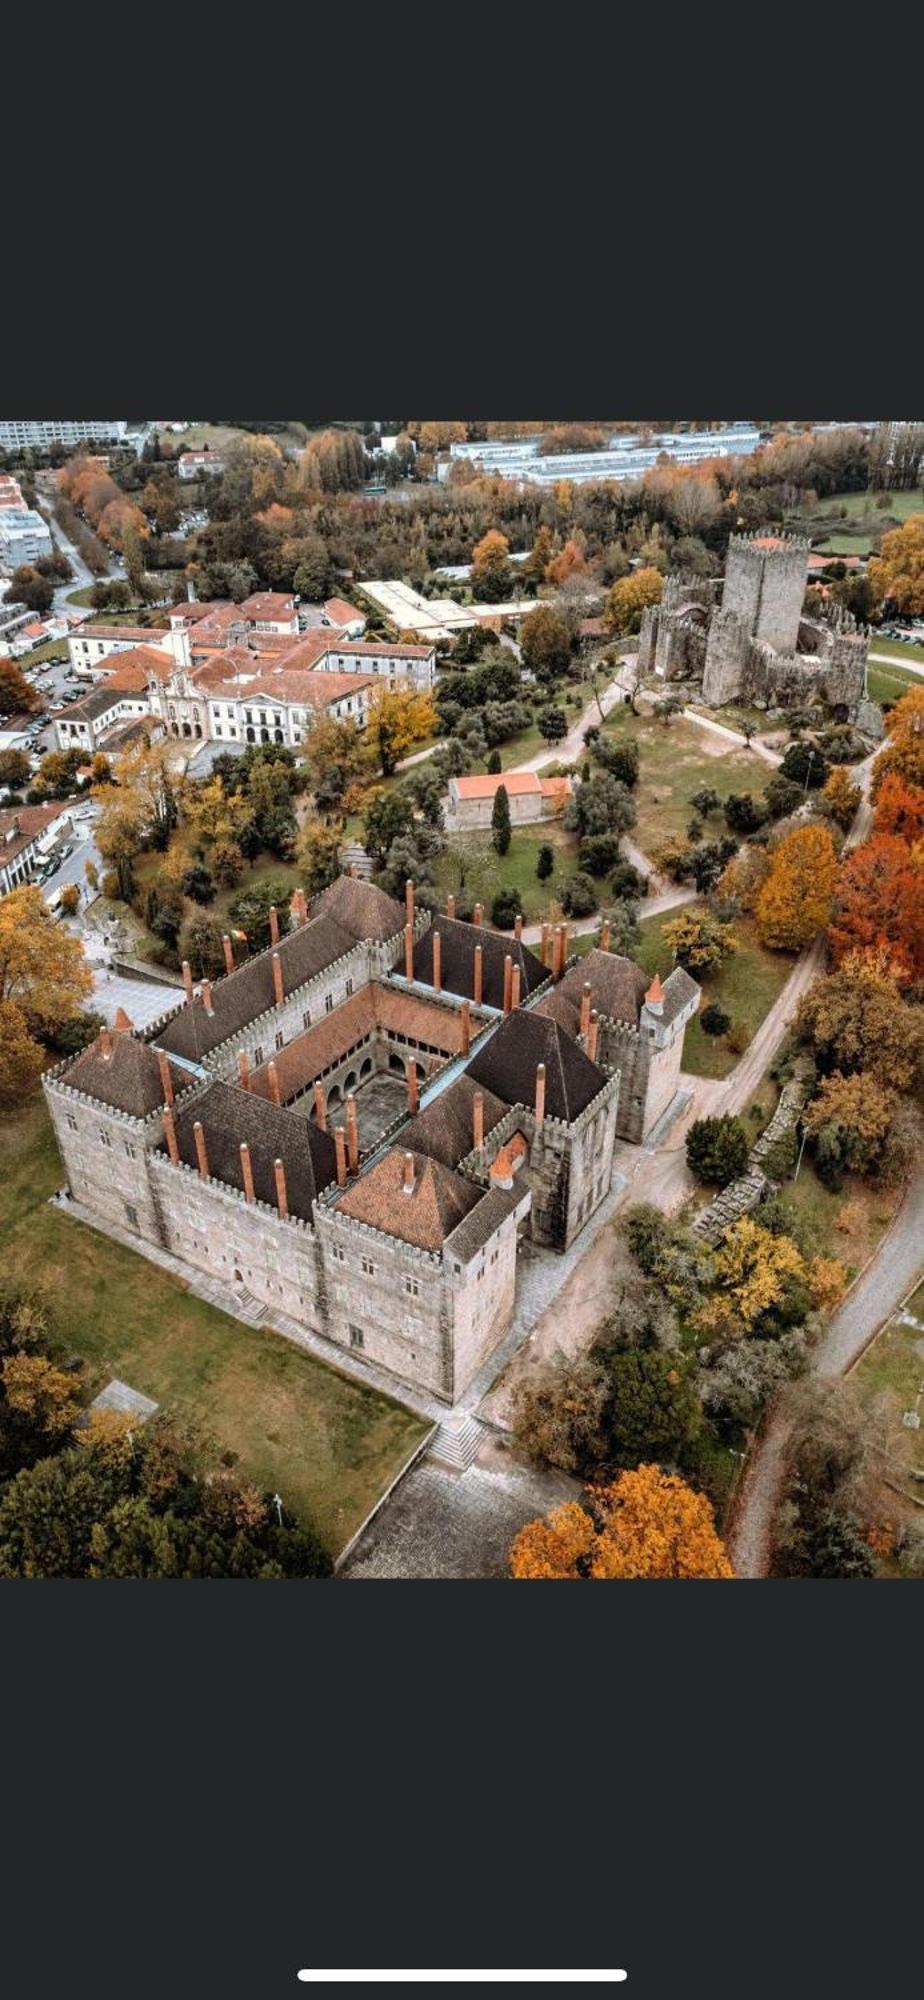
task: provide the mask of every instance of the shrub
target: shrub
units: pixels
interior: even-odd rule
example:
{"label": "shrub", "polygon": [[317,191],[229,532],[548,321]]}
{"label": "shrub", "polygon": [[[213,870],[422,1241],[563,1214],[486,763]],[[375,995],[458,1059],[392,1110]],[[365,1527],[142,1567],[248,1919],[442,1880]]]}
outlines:
{"label": "shrub", "polygon": [[495,775],[500,773],[502,769],[502,763],[499,750],[495,748],[490,753],[487,764],[487,769],[489,774]]}
{"label": "shrub", "polygon": [[749,1146],[744,1126],[739,1118],[727,1115],[696,1120],[688,1132],[686,1143],[686,1157],[689,1168],[700,1181],[710,1185],[725,1186],[742,1175],[747,1165]]}
{"label": "shrub", "polygon": [[703,1032],[712,1037],[718,1037],[726,1033],[731,1024],[731,1019],[716,1002],[712,1002],[700,1013],[700,1024]]}
{"label": "shrub", "polygon": [[542,843],[539,848],[537,857],[536,870],[537,878],[541,881],[548,880],[554,871],[555,861],[555,849],[550,843]]}
{"label": "shrub", "polygon": [[589,874],[580,872],[571,877],[565,886],[562,896],[562,907],[567,915],[578,918],[590,915],[598,908],[598,895],[596,885]]}
{"label": "shrub", "polygon": [[491,908],[491,921],[495,928],[502,930],[512,929],[517,916],[523,913],[522,899],[517,888],[504,888],[494,897]]}
{"label": "shrub", "polygon": [[765,821],[768,815],[765,805],[749,793],[732,794],[727,798],[724,808],[724,816],[729,829],[744,834],[756,831]]}
{"label": "shrub", "polygon": [[802,788],[787,777],[776,775],[769,781],[764,790],[763,800],[771,819],[776,820],[786,817],[796,810],[802,800]]}
{"label": "shrub", "polygon": [[827,760],[818,745],[800,741],[788,745],[779,770],[782,776],[802,788],[819,789],[825,784],[828,774]]}
{"label": "shrub", "polygon": [[619,859],[620,855],[619,835],[604,833],[585,836],[579,843],[578,857],[581,870],[597,877],[606,875]]}
{"label": "shrub", "polygon": [[215,879],[210,869],[198,861],[185,870],[182,880],[183,893],[192,900],[203,905],[214,900],[216,889]]}

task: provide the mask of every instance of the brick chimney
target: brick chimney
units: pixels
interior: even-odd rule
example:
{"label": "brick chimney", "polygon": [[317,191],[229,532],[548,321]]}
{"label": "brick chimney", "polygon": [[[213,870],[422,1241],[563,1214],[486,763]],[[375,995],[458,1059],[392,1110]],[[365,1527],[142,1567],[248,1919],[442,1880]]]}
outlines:
{"label": "brick chimney", "polygon": [[472,920],[475,925],[480,927],[482,923],[482,904],[479,902],[474,905],[473,918]]}
{"label": "brick chimney", "polygon": [[239,1050],[237,1057],[238,1079],[241,1089],[250,1090],[250,1074],[249,1059],[245,1050]]}
{"label": "brick chimney", "polygon": [[245,1141],[240,1143],[240,1155],[243,1189],[247,1203],[252,1203],[255,1198],[253,1176],[249,1148]]}
{"label": "brick chimney", "polygon": [[516,1011],[520,1005],[521,969],[519,962],[513,964],[511,983],[511,994],[510,1001],[511,1011]]}
{"label": "brick chimney", "polygon": [[178,1165],[180,1159],[176,1136],[173,1114],[171,1108],[165,1107],[163,1114],[163,1123],[168,1152],[171,1161],[174,1165]]}
{"label": "brick chimney", "polygon": [[597,1061],[597,1049],[599,1030],[599,1016],[595,1009],[591,1012],[587,1042],[586,1052],[592,1061]]}
{"label": "brick chimney", "polygon": [[297,924],[301,927],[307,922],[308,916],[306,900],[304,890],[300,887],[294,892],[293,903]]}
{"label": "brick chimney", "polygon": [[603,922],[601,931],[599,948],[604,952],[608,952],[610,948],[610,936],[611,928],[609,918]]}
{"label": "brick chimney", "polygon": [[408,877],[405,884],[405,903],[406,925],[413,929],[415,914],[414,880]]}
{"label": "brick chimney", "polygon": [[235,964],[232,944],[230,936],[228,933],[222,935],[222,943],[226,973],[229,974],[233,972],[235,968]]}
{"label": "brick chimney", "polygon": [[455,919],[455,895],[450,892],[447,896],[447,902],[446,913],[448,918]]}
{"label": "brick chimney", "polygon": [[517,941],[520,941],[522,936],[523,920],[521,912],[516,913],[514,927],[514,936]]}
{"label": "brick chimney", "polygon": [[320,1082],[315,1082],[313,1088],[317,1127],[321,1131],[326,1133],[327,1127],[326,1102],[324,1087]]}
{"label": "brick chimney", "polygon": [[441,971],[441,938],[439,933],[435,928],[432,935],[432,946],[433,966],[432,983],[435,991],[440,993],[442,984]]}
{"label": "brick chimney", "polygon": [[195,1120],[193,1130],[199,1173],[202,1178],[208,1178],[209,1170],[205,1138],[201,1121]]}
{"label": "brick chimney", "polygon": [[590,983],[585,981],[583,985],[580,1012],[580,1033],[586,1046],[589,1033],[591,1010],[591,1002],[592,992]]}
{"label": "brick chimney", "polygon": [[168,1107],[172,1107],[175,1095],[169,1061],[164,1051],[158,1050],[157,1056],[161,1085],[165,1103]]}
{"label": "brick chimney", "polygon": [[413,954],[414,939],[412,926],[408,924],[404,930],[405,962],[405,976],[408,983],[412,983],[414,977]]}
{"label": "brick chimney", "polygon": [[553,964],[553,977],[557,980],[561,979],[565,971],[567,926],[561,923],[557,928],[555,934],[555,946]]}
{"label": "brick chimney", "polygon": [[535,1120],[537,1129],[541,1127],[544,1121],[545,1113],[546,1081],[546,1074],[545,1065],[541,1063],[537,1065],[536,1078],[535,1113]]}
{"label": "brick chimney", "polygon": [[413,1058],[408,1057],[405,1061],[407,1088],[407,1102],[409,1114],[413,1116],[417,1114],[419,1101],[418,1084],[416,1064]]}
{"label": "brick chimney", "polygon": [[113,1048],[112,1032],[107,1026],[100,1031],[99,1040],[101,1053],[104,1061],[108,1062],[112,1060]]}
{"label": "brick chimney", "polygon": [[542,965],[546,968],[548,960],[548,950],[549,928],[548,923],[543,923],[541,927],[540,950],[540,957]]}
{"label": "brick chimney", "polygon": [[484,1141],[484,1096],[483,1091],[479,1089],[475,1093],[473,1101],[473,1143],[475,1150],[482,1152]]}
{"label": "brick chimney", "polygon": [[193,997],[193,982],[190,964],[188,960],[184,960],[181,968],[186,997],[186,1001],[191,1005]]}
{"label": "brick chimney", "polygon": [[268,1081],[271,1101],[277,1105],[281,1105],[281,1095],[277,1067],[275,1061],[271,1060],[268,1065]]}
{"label": "brick chimney", "polygon": [[471,1026],[470,1007],[468,999],[463,999],[461,1006],[461,1023],[462,1053],[468,1053],[471,1039]]}
{"label": "brick chimney", "polygon": [[271,906],[268,913],[269,919],[270,938],[273,945],[277,945],[279,941],[280,933],[278,914],[276,906]]}
{"label": "brick chimney", "polygon": [[349,871],[349,876],[353,879],[358,879],[358,868],[356,862],[350,864]]}
{"label": "brick chimney", "polygon": [[405,1151],[404,1158],[403,1193],[409,1195],[413,1194],[415,1185],[414,1161],[413,1154]]}
{"label": "brick chimney", "polygon": [[358,1121],[355,1096],[351,1093],[346,1096],[347,1138],[347,1147],[349,1167],[351,1173],[358,1171],[359,1159]]}
{"label": "brick chimney", "polygon": [[133,1033],[134,1024],[123,1008],[119,1005],[114,1016],[113,1026],[116,1032],[123,1033]]}
{"label": "brick chimney", "polygon": [[337,1126],[334,1135],[336,1162],[336,1175],[338,1186],[342,1188],[346,1183],[346,1169],[345,1136],[343,1126]]}
{"label": "brick chimney", "polygon": [[208,979],[203,979],[201,987],[201,999],[206,1012],[210,1017],[214,1011],[213,1005],[211,984]]}
{"label": "brick chimney", "polygon": [[274,1171],[278,1209],[280,1216],[285,1220],[288,1216],[287,1190],[284,1163],[278,1157],[274,1162]]}
{"label": "brick chimney", "polygon": [[284,998],[284,989],[282,967],[278,952],[274,951],[272,955],[272,963],[275,1004],[282,1005]]}
{"label": "brick chimney", "polygon": [[474,951],[473,982],[473,997],[475,1005],[480,1005],[482,1001],[483,968],[482,961],[482,949],[481,945],[476,945]]}
{"label": "brick chimney", "polygon": [[512,977],[512,958],[510,954],[506,954],[504,960],[503,987],[503,1011],[505,1015],[509,1013],[511,1009]]}

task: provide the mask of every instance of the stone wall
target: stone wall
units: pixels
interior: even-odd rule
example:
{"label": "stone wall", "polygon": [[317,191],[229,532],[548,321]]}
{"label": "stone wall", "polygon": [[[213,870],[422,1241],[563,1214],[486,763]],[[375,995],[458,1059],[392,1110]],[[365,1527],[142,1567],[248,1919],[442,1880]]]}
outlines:
{"label": "stone wall", "polygon": [[808,1089],[805,1068],[801,1067],[783,1089],[773,1116],[751,1149],[746,1173],[724,1188],[693,1225],[695,1231],[712,1245],[716,1244],[727,1229],[759,1205],[765,1196],[775,1190],[778,1184],[768,1179],[763,1166],[774,1144],[797,1126],[806,1098]]}
{"label": "stone wall", "polygon": [[[42,1079],[69,1190],[75,1198],[120,1228],[135,1230],[142,1237],[157,1244],[163,1241],[160,1219],[149,1176],[149,1154],[164,1138],[161,1112],[140,1120],[103,1104],[70,1087],[59,1071],[49,1073]],[[196,1087],[176,1101],[187,1104]]]}

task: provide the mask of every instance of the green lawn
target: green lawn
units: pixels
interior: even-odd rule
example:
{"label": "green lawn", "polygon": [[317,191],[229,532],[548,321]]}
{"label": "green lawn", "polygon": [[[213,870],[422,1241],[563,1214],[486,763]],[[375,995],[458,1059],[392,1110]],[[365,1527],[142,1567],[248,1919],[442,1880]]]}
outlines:
{"label": "green lawn", "polygon": [[[185,899],[184,917],[202,916],[226,928],[229,921],[229,905],[243,892],[269,879],[285,882],[287,893],[286,904],[301,880],[300,870],[295,864],[282,861],[266,852],[258,856],[252,865],[246,865],[241,881],[234,889],[219,889],[212,903],[200,905],[189,898]],[[143,888],[163,871],[166,856],[152,849],[139,855],[134,863],[134,875],[137,886]],[[181,851],[193,862],[192,843],[182,828],[173,834],[170,852]]]}
{"label": "green lawn", "polygon": [[881,705],[886,702],[895,703],[913,686],[924,686],[924,678],[899,667],[884,666],[872,660],[868,666],[868,686],[870,699]]}
{"label": "green lawn", "polygon": [[[95,585],[88,585],[68,593],[67,598],[68,603],[84,608],[92,608],[92,596]],[[108,579],[100,579],[101,582]]]}
{"label": "green lawn", "polygon": [[[755,752],[733,749],[720,737],[681,717],[667,726],[652,717],[634,717],[626,704],[621,706],[606,719],[606,735],[635,737],[640,751],[640,774],[634,794],[639,819],[630,836],[650,858],[665,841],[685,836],[688,824],[695,815],[689,796],[703,785],[712,787],[723,801],[732,793],[749,791],[761,793],[772,771]],[[708,838],[727,831],[720,810],[706,822]]]}
{"label": "green lawn", "polygon": [[870,638],[870,651],[887,657],[899,664],[912,660],[924,664],[924,645],[901,642],[880,638],[874,628]]}
{"label": "green lawn", "polygon": [[919,489],[912,491],[902,490],[879,493],[868,491],[829,495],[817,511],[817,517],[822,519],[828,516],[845,516],[852,521],[869,519],[880,521],[891,518],[903,521],[916,513],[924,511],[924,497]]}
{"label": "green lawn", "polygon": [[[556,821],[514,830],[507,855],[500,857],[493,848],[488,828],[476,834],[451,836],[446,851],[436,861],[436,884],[442,896],[460,889],[460,861],[465,867],[465,886],[485,907],[485,915],[489,919],[492,900],[501,888],[519,889],[527,922],[540,922],[560,915],[560,897],[568,877],[577,871],[577,838],[566,833]],[[537,879],[536,868],[539,847],[547,842],[555,848],[556,862],[552,876],[542,883]]]}
{"label": "green lawn", "polygon": [[[712,1000],[721,1004],[735,1026],[743,1029],[750,1041],[783,988],[792,968],[792,958],[782,953],[772,953],[760,944],[752,918],[741,916],[731,927],[739,948],[716,972],[702,979],[703,995],[700,1013]],[[726,1037],[713,1038],[704,1034],[697,1014],[686,1028],[682,1064],[686,1073],[718,1079],[728,1075],[740,1058],[728,1045]],[[658,971],[663,978],[672,968],[671,953],[664,940],[664,928],[684,910],[697,909],[703,906],[692,903],[642,921],[641,942],[633,956],[647,973]]]}
{"label": "green lawn", "polygon": [[20,657],[15,663],[23,670],[48,662],[64,660],[68,658],[69,650],[67,639],[52,640]]}
{"label": "green lawn", "polygon": [[0,1224],[4,1279],[46,1290],[59,1322],[62,1351],[85,1359],[84,1383],[90,1397],[115,1376],[196,1423],[217,1449],[237,1452],[243,1469],[263,1489],[278,1490],[295,1513],[314,1526],[332,1555],[342,1548],[423,1435],[426,1425],[398,1404],[356,1384],[272,1332],[247,1327],[190,1294],[184,1283],[114,1242],[48,1206],[47,1198],[62,1183],[63,1173],[41,1092],[0,1125]]}

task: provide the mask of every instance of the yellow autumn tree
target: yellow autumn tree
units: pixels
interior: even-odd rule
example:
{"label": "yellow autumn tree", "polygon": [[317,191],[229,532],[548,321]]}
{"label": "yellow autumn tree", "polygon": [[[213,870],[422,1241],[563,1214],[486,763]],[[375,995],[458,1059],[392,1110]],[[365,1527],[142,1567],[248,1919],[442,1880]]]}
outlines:
{"label": "yellow autumn tree", "polygon": [[37,887],[23,886],[0,900],[0,1001],[15,1004],[29,1028],[41,1032],[73,1017],[93,989],[92,975],[87,964],[81,940],[54,919]]}
{"label": "yellow autumn tree", "polygon": [[870,559],[867,574],[878,602],[890,602],[900,614],[915,616],[924,612],[924,511],[911,516],[900,526],[882,536],[879,555]]}
{"label": "yellow autumn tree", "polygon": [[712,1507],[705,1496],[697,1493],[676,1475],[663,1473],[656,1464],[641,1464],[636,1470],[624,1472],[608,1486],[590,1489],[592,1515],[573,1502],[553,1510],[546,1519],[529,1522],[516,1537],[510,1553],[511,1572],[516,1579],[579,1579],[612,1580],[681,1578],[728,1579],[734,1574],[722,1541],[716,1532]]}
{"label": "yellow autumn tree", "polygon": [[763,1316],[781,1302],[790,1284],[806,1282],[806,1264],[796,1244],[786,1235],[775,1235],[746,1215],[727,1230],[714,1256],[714,1291],[696,1316],[696,1327],[709,1335],[726,1338],[749,1335]]}
{"label": "yellow autumn tree", "polygon": [[21,1353],[6,1356],[2,1368],[3,1391],[10,1409],[39,1429],[51,1440],[60,1440],[70,1431],[81,1406],[74,1375],[58,1367],[45,1356]]}
{"label": "yellow autumn tree", "polygon": [[876,799],[890,772],[897,773],[909,784],[924,788],[924,686],[918,685],[901,698],[886,718],[887,745],[877,758],[872,789]]}
{"label": "yellow autumn tree", "polygon": [[30,1034],[21,1008],[11,1001],[0,1001],[0,1105],[8,1105],[20,1100],[40,1073],[42,1065],[42,1050]]}
{"label": "yellow autumn tree", "polygon": [[796,828],[783,839],[771,854],[769,874],[756,900],[755,915],[761,941],[771,949],[797,951],[807,944],[828,921],[837,872],[837,859],[828,827],[809,825]]}
{"label": "yellow autumn tree", "polygon": [[377,753],[383,774],[387,777],[394,772],[396,765],[414,746],[437,732],[438,722],[433,698],[428,693],[419,693],[408,685],[391,689],[376,689],[371,703],[365,734]]}
{"label": "yellow autumn tree", "polygon": [[659,570],[653,567],[644,567],[618,580],[613,586],[606,601],[603,616],[608,629],[616,636],[622,636],[639,630],[643,610],[660,602],[664,580]]}

